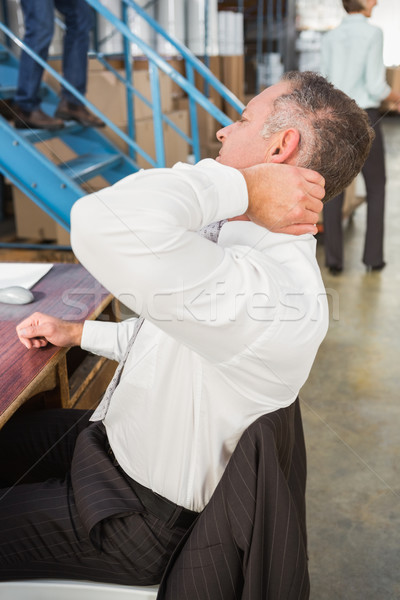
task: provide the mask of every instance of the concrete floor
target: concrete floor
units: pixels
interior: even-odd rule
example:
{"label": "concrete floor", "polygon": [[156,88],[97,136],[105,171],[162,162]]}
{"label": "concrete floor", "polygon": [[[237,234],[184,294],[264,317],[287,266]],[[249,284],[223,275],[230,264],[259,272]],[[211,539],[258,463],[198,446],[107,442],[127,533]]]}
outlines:
{"label": "concrete floor", "polygon": [[308,484],[307,497],[311,590],[311,600],[400,600],[400,391],[399,359],[400,341],[399,308],[400,284],[400,117],[386,117],[383,122],[387,160],[388,179],[385,239],[385,259],[388,266],[380,273],[367,273],[361,261],[364,239],[366,208],[365,203],[356,210],[353,220],[346,228],[344,272],[335,278],[325,269],[322,242],[318,246],[318,258],[331,302],[331,320],[328,334],[321,347],[309,379],[301,393],[308,458]]}

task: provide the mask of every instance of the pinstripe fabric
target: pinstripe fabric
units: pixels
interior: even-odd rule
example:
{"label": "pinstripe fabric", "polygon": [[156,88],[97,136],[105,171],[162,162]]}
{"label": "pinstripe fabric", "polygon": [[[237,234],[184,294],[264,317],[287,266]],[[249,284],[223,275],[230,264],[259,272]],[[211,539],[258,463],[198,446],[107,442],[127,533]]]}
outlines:
{"label": "pinstripe fabric", "polygon": [[[112,463],[104,449],[105,436],[101,424],[86,425],[90,413],[64,410],[46,411],[47,427],[43,415],[32,413],[18,415],[5,426],[0,435],[0,465],[8,463],[8,455],[21,459],[15,476],[32,465],[55,440],[62,439],[29,474],[30,479],[38,479],[55,469],[59,477],[42,483],[31,483],[0,490],[0,579],[55,578],[85,579],[131,585],[147,585],[159,582],[168,560],[184,534],[183,530],[173,529],[144,510],[138,498]],[[169,567],[158,600],[284,600],[307,600],[309,592],[306,550],[304,497],[306,472],[305,451],[298,402],[292,406],[261,417],[243,435],[211,500]],[[75,438],[79,435],[73,460],[72,477],[59,475],[67,471],[73,452]]]}
{"label": "pinstripe fabric", "polygon": [[[184,533],[183,529],[173,528],[146,511],[134,492],[116,468],[105,451],[104,425],[96,423],[84,428],[79,435],[72,462],[71,477],[68,473],[68,460],[72,458],[73,439],[91,414],[85,414],[79,427],[74,426],[84,411],[63,410],[42,412],[40,421],[31,413],[12,420],[4,427],[4,436],[0,434],[0,451],[6,448],[8,455],[20,455],[19,472],[29,466],[57,440],[63,439],[42,462],[47,463],[31,471],[31,479],[39,478],[60,460],[63,464],[55,470],[59,473],[64,469],[68,475],[43,482],[32,482],[0,490],[0,579],[60,578],[85,579],[131,585],[151,585],[159,582],[170,555]],[[57,432],[57,438],[46,425],[46,418]],[[74,430],[74,435],[62,435],[63,429],[65,433]],[[29,430],[28,440],[24,440],[24,433]],[[61,449],[65,442],[67,449]]]}
{"label": "pinstripe fabric", "polygon": [[211,500],[195,524],[191,532],[180,545],[169,565],[158,595],[158,600],[302,600],[309,598],[309,581],[306,550],[305,499],[306,457],[299,404],[297,400],[292,406],[261,417],[244,433]]}

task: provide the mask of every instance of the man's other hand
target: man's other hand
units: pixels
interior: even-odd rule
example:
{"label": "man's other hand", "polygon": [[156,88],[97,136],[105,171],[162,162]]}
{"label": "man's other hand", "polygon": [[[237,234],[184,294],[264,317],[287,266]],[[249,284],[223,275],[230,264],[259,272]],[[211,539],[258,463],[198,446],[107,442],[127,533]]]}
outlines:
{"label": "man's other hand", "polygon": [[29,349],[43,347],[50,343],[56,346],[64,347],[79,346],[81,342],[83,323],[79,322],[70,322],[37,312],[19,323],[16,328],[17,334],[21,342]]}
{"label": "man's other hand", "polygon": [[247,183],[249,200],[248,209],[246,214],[250,220],[274,232],[298,235],[306,233],[317,234],[317,226],[318,216],[323,207],[322,199],[325,194],[324,187],[325,183],[324,179],[319,173],[305,168],[282,164],[267,163],[254,166],[240,170]]}

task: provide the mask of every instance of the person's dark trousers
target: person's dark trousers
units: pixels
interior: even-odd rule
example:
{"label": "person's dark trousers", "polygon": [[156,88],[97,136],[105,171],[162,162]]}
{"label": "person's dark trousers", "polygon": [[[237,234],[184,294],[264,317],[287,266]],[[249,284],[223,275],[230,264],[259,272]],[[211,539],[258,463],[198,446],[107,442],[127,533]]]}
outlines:
{"label": "person's dark trousers", "polygon": [[[375,136],[370,153],[363,167],[362,172],[366,186],[367,222],[363,256],[363,262],[369,266],[380,266],[383,262],[384,216],[386,175],[383,138],[380,124],[381,116],[377,109],[367,109],[369,120],[375,131]],[[343,243],[342,210],[344,193],[325,203],[323,211],[325,260],[328,267],[343,268]]]}
{"label": "person's dark trousers", "polygon": [[[44,60],[47,60],[49,47],[53,37],[55,8],[64,16],[67,29],[64,38],[63,61],[63,72],[65,79],[83,95],[86,91],[87,75],[87,55],[89,47],[89,33],[93,23],[93,15],[91,7],[83,0],[21,0],[21,5],[24,16],[25,30],[24,42]],[[31,112],[39,107],[41,100],[39,93],[43,72],[43,68],[32,58],[27,53],[22,52],[20,62],[17,91],[14,99],[16,104],[24,111]],[[81,104],[72,94],[63,88],[62,94],[70,103]]]}
{"label": "person's dark trousers", "polygon": [[147,510],[112,460],[107,449],[107,438],[102,423],[88,423],[91,412],[75,410],[59,409],[15,414],[0,432],[0,478],[3,487],[0,491],[0,580],[44,578],[81,579],[130,585],[149,585],[158,583],[172,552],[186,530],[182,525],[162,520]]}
{"label": "person's dark trousers", "polygon": [[384,260],[383,253],[384,225],[385,192],[386,178],[384,144],[381,126],[382,117],[377,109],[367,109],[370,122],[375,131],[375,138],[369,155],[365,163],[362,171],[365,181],[367,196],[367,223],[363,259],[364,264],[371,266],[379,266],[383,264]]}
{"label": "person's dark trousers", "polygon": [[326,266],[336,268],[340,270],[343,268],[343,238],[342,215],[342,210],[344,197],[344,193],[341,194],[328,201],[324,206],[323,211],[324,239],[325,260]]}

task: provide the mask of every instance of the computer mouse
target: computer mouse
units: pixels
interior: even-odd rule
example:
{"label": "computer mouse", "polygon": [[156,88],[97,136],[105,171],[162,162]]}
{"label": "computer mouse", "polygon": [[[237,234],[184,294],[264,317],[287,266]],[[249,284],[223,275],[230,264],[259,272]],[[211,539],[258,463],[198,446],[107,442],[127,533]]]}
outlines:
{"label": "computer mouse", "polygon": [[19,286],[12,286],[4,288],[0,288],[0,303],[15,304],[28,304],[34,300],[34,296],[31,291],[23,287]]}

